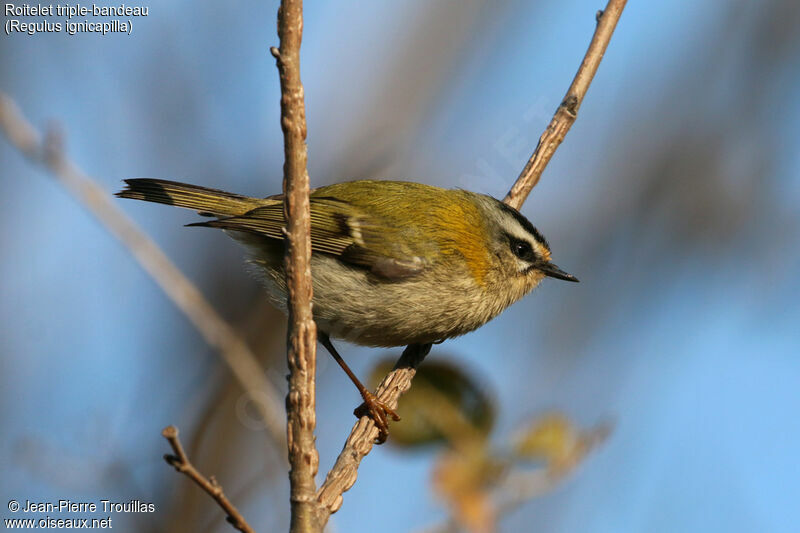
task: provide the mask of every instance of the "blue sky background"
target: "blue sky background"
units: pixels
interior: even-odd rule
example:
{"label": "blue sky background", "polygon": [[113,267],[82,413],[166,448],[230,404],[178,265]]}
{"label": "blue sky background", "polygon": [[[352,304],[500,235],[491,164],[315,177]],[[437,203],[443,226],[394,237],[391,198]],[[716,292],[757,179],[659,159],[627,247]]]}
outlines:
{"label": "blue sky background", "polygon": [[[481,330],[434,348],[432,356],[455,361],[493,393],[499,412],[495,437],[499,446],[520,424],[546,409],[559,409],[583,426],[614,419],[614,434],[562,486],[503,518],[500,531],[573,532],[681,531],[796,532],[800,491],[800,395],[800,247],[800,94],[800,9],[791,0],[670,2],[630,2],[574,127],[523,210],[550,240],[557,263],[581,279],[579,286],[550,281]],[[287,529],[288,483],[265,432],[248,427],[238,406],[241,393],[220,360],[117,242],[48,175],[32,167],[4,141],[0,143],[0,428],[0,500],[152,500],[158,511],[149,517],[119,516],[117,531],[229,531],[215,507],[160,460],[167,447],[159,432],[170,422],[180,426],[200,469],[216,475],[258,531]],[[516,177],[565,91],[588,44],[599,2],[468,1],[308,3],[302,59],[309,127],[309,168],[313,185],[366,177],[403,178],[503,195]],[[177,1],[151,3],[149,17],[134,20],[133,35],[1,35],[0,87],[40,129],[53,119],[63,127],[70,157],[111,193],[125,177],[158,176],[259,196],[280,190],[282,156],[277,73],[267,47],[275,44],[275,2],[206,3]],[[183,228],[195,215],[159,206],[119,202],[264,356],[270,378],[283,389],[283,317],[268,310],[258,285],[246,275],[239,246],[216,232]],[[415,531],[447,516],[429,486],[434,452],[407,452],[385,445],[370,454],[335,520],[336,531]],[[318,438],[323,476],[343,444],[358,399],[343,375],[320,352]],[[363,376],[386,351],[344,345],[347,360]]]}

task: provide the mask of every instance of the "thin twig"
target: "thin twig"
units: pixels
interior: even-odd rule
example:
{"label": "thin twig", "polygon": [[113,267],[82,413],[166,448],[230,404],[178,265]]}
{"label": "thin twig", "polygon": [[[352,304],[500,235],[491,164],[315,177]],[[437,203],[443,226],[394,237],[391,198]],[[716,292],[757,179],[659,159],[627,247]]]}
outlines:
{"label": "thin twig", "polygon": [[286,244],[285,270],[288,293],[288,345],[289,391],[286,399],[291,513],[290,532],[295,533],[308,533],[321,530],[316,520],[315,505],[316,482],[314,478],[318,470],[319,458],[315,444],[314,431],[316,419],[315,406],[316,327],[312,314],[312,302],[309,182],[307,167],[306,123],[303,88],[300,75],[300,50],[303,26],[303,0],[282,0],[278,13],[278,32],[281,48],[271,48],[280,75],[281,99],[281,124],[284,136],[285,163],[283,180]]}
{"label": "thin twig", "polygon": [[118,239],[177,307],[183,312],[205,340],[219,352],[236,379],[256,404],[259,414],[278,449],[283,449],[285,441],[282,412],[278,392],[266,377],[257,359],[237,333],[217,312],[194,285],[166,256],[161,249],[126,216],[113,202],[110,196],[87,175],[66,157],[60,136],[52,130],[43,138],[21,113],[18,107],[10,97],[0,92],[0,127],[12,145],[33,163],[44,167]]}
{"label": "thin twig", "polygon": [[606,9],[597,13],[597,26],[589,47],[569,89],[551,121],[541,136],[535,150],[514,184],[504,199],[505,203],[519,210],[528,195],[537,183],[556,150],[577,118],[577,114],[592,80],[603,57],[626,3],[626,0],[609,0]]}
{"label": "thin twig", "polygon": [[236,529],[244,533],[254,533],[253,529],[247,522],[238,510],[228,499],[225,495],[222,487],[213,476],[207,478],[196,469],[188,458],[178,437],[179,433],[178,428],[172,425],[167,427],[162,431],[162,435],[166,438],[173,450],[174,455],[164,454],[165,461],[179,472],[184,474],[192,480],[215,500],[227,515],[226,520]]}
{"label": "thin twig", "polygon": [[[345,443],[344,447],[317,494],[319,523],[324,525],[332,514],[341,507],[343,499],[342,494],[351,488],[356,481],[358,468],[361,461],[371,450],[379,431],[371,418],[364,416],[357,421]],[[429,352],[432,345],[408,345],[392,371],[384,379],[376,390],[376,396],[390,407],[396,408],[399,397],[409,389],[417,368]]]}
{"label": "thin twig", "polygon": [[[537,184],[544,169],[575,119],[577,112],[606,49],[627,0],[609,0],[606,10],[597,14],[598,24],[588,50],[562,104],[540,139],[538,146],[504,201],[517,209],[521,207],[533,187]],[[349,490],[355,482],[360,461],[371,451],[377,430],[369,419],[361,418],[353,428],[335,464],[326,477],[326,481],[317,493],[319,520],[323,525],[330,515],[342,507],[342,493]],[[427,349],[420,357],[414,358],[409,352],[420,347],[409,346],[392,372],[384,380],[378,390],[379,397],[391,407],[396,407],[399,397],[409,389],[418,365],[427,353]],[[414,364],[407,364],[406,358],[416,359]]]}

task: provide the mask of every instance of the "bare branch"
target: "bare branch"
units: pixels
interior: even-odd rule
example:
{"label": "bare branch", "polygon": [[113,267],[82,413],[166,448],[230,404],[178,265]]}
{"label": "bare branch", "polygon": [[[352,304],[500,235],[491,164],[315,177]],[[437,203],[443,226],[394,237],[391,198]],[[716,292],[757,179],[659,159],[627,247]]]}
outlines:
{"label": "bare branch", "polygon": [[257,359],[233,328],[216,311],[200,292],[166,256],[161,249],[128,218],[113,202],[111,197],[65,155],[60,137],[52,130],[44,139],[22,115],[17,105],[7,95],[0,93],[0,128],[12,144],[33,163],[44,167],[120,241],[177,307],[183,312],[206,341],[218,351],[242,387],[256,403],[259,414],[277,447],[282,450],[285,441],[279,395],[267,378]]}
{"label": "bare branch", "polygon": [[[353,427],[337,460],[317,494],[319,523],[324,525],[332,514],[340,508],[343,500],[342,494],[353,486],[357,477],[357,470],[361,461],[371,450],[379,431],[371,418],[364,416],[359,419]],[[432,345],[408,345],[392,371],[384,379],[376,390],[376,396],[392,408],[396,408],[399,399],[410,387],[417,368],[429,352]]]}
{"label": "bare branch", "polygon": [[316,485],[314,477],[318,470],[319,458],[314,439],[315,417],[316,326],[312,316],[312,302],[309,184],[307,169],[306,125],[303,87],[300,75],[300,50],[303,26],[302,0],[282,0],[278,13],[278,32],[281,48],[270,48],[279,69],[281,92],[281,124],[284,136],[284,208],[286,223],[286,250],[285,267],[288,292],[288,310],[289,322],[287,355],[289,372],[289,390],[286,401],[288,426],[287,435],[290,469],[291,533],[312,532],[320,529],[316,521],[315,504]]}
{"label": "bare branch", "polygon": [[551,121],[541,136],[534,152],[514,184],[504,199],[505,203],[517,209],[521,207],[530,192],[538,182],[543,172],[577,117],[577,113],[606,50],[626,3],[626,0],[609,0],[605,10],[597,13],[597,27],[585,56],[563,100]]}
{"label": "bare branch", "polygon": [[162,430],[162,435],[167,439],[175,455],[165,454],[164,458],[167,463],[188,477],[213,498],[225,512],[227,516],[226,520],[236,529],[244,533],[254,533],[253,529],[247,522],[238,510],[228,499],[225,495],[222,487],[213,476],[206,478],[190,462],[183,448],[178,436],[179,432],[177,427],[171,425]]}

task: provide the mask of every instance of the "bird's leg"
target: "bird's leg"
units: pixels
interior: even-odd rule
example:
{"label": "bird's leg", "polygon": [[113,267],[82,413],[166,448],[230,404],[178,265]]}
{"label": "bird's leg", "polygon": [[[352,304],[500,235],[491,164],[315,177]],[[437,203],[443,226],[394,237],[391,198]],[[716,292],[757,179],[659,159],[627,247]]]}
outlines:
{"label": "bird's leg", "polygon": [[394,421],[399,421],[400,419],[396,412],[370,392],[355,375],[331,343],[329,336],[325,333],[320,331],[318,334],[318,339],[348,376],[355,385],[364,400],[362,404],[353,411],[356,417],[368,416],[372,419],[379,430],[379,434],[376,440],[376,444],[381,444],[386,441],[388,434],[388,419],[389,415]]}

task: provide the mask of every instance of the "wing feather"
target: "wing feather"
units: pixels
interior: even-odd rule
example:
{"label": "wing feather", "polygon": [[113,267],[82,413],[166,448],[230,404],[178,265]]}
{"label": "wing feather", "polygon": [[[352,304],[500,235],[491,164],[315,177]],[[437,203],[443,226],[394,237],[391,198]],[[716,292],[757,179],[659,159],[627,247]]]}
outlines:
{"label": "wing feather", "polygon": [[[366,268],[382,278],[397,280],[413,276],[424,270],[424,263],[421,258],[400,253],[388,253],[384,242],[387,235],[398,232],[388,222],[377,217],[366,215],[347,202],[332,197],[311,196],[310,203],[311,241],[313,251],[337,256],[341,261]],[[241,214],[188,225],[210,227],[247,232],[278,240],[283,240],[285,226],[282,200],[278,196],[265,200],[270,202]]]}

